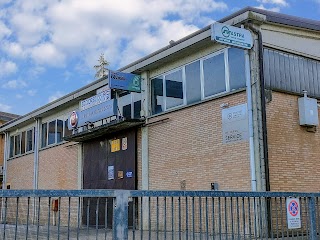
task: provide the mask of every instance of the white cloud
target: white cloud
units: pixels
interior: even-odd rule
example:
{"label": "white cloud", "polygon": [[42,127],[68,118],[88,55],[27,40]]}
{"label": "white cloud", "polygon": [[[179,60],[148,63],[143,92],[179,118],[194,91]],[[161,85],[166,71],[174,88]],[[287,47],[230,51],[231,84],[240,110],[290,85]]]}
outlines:
{"label": "white cloud", "polygon": [[49,43],[43,43],[45,44],[41,44],[35,47],[31,50],[31,55],[33,59],[36,63],[45,64],[55,66],[62,66],[64,63],[65,57],[53,44]]}
{"label": "white cloud", "polygon": [[276,12],[280,12],[280,8],[279,7],[275,7],[267,8],[262,4],[261,4],[258,6],[255,7],[257,8],[270,11]]}
{"label": "white cloud", "polygon": [[0,22],[0,40],[6,36],[10,35],[12,33],[10,29],[1,21]]}
{"label": "white cloud", "polygon": [[51,102],[56,100],[64,96],[65,94],[59,91],[55,92],[52,96],[49,97],[48,101]]}
{"label": "white cloud", "polygon": [[0,104],[0,111],[7,112],[12,108],[11,106],[1,103]]}
{"label": "white cloud", "polygon": [[27,83],[23,81],[19,80],[12,80],[10,81],[9,81],[3,85],[3,88],[10,89],[18,89],[23,88],[27,86]]}
{"label": "white cloud", "polygon": [[290,5],[285,1],[287,0],[258,0],[258,2],[261,2],[263,4],[272,4],[284,7],[286,7]]}
{"label": "white cloud", "polygon": [[3,59],[1,59],[0,62],[0,76],[4,76],[7,75],[14,73],[17,71],[17,65],[15,63],[11,61],[7,61]]}
{"label": "white cloud", "polygon": [[16,98],[19,99],[23,98],[23,95],[21,94],[16,94]]}
{"label": "white cloud", "polygon": [[33,89],[32,90],[28,90],[27,93],[29,96],[35,96],[35,95],[37,92],[37,90]]}
{"label": "white cloud", "polygon": [[2,50],[8,54],[9,56],[19,58],[25,57],[25,53],[21,45],[15,42],[4,41],[2,45]]}

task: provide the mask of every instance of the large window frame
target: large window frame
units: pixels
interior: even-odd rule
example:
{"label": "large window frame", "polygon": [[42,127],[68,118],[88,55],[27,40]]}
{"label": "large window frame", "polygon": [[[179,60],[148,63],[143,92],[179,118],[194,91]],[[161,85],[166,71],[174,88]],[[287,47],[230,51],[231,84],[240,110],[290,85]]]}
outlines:
{"label": "large window frame", "polygon": [[[217,96],[226,94],[226,93],[240,89],[245,88],[245,69],[242,65],[241,68],[243,68],[241,79],[242,86],[235,89],[231,89],[231,84],[229,64],[229,57],[232,55],[229,53],[230,49],[234,50],[233,48],[227,47],[198,59],[164,73],[151,78],[150,88],[150,92],[151,102],[150,100],[151,115],[154,115],[165,112],[169,110],[174,110],[180,107],[210,99]],[[223,53],[223,61],[224,71],[222,72],[224,75],[224,90],[213,94],[206,95],[205,90],[206,85],[205,76],[204,62],[213,58],[217,57]],[[181,70],[182,74],[182,79],[183,99],[182,103],[174,107],[170,108],[167,107],[166,98],[166,85],[165,76],[180,70]],[[189,99],[187,99],[188,94],[187,92],[187,84],[186,67],[189,66],[199,61],[200,67],[199,73],[200,75],[199,83],[200,85],[200,93],[201,99],[198,101],[191,101],[191,103],[188,103]],[[155,95],[153,87],[156,84],[152,84],[152,81],[157,79],[162,79],[162,95],[163,101],[161,107],[163,108],[162,111],[158,111],[158,106],[157,97],[160,95]],[[243,55],[245,50],[239,49],[239,51],[243,51]],[[244,54],[243,56],[243,62],[244,60]],[[199,91],[199,89],[196,90]]]}
{"label": "large window frame", "polygon": [[[9,158],[19,156],[30,153],[34,151],[34,137],[35,129],[36,128],[32,127],[30,128],[29,128],[24,131],[17,133],[19,134],[14,134],[10,136],[10,145]],[[31,140],[30,142],[30,138],[29,138],[31,133]]]}
{"label": "large window frame", "polygon": [[[64,120],[61,118],[55,118],[42,123],[41,126],[41,144],[40,148],[50,147],[54,145],[60,144],[64,142],[63,137],[65,137],[67,133],[69,135],[73,132],[69,130],[68,129],[68,125],[67,123],[68,119]],[[54,123],[54,127],[52,127],[53,125]],[[62,131],[59,130],[63,129],[62,130]],[[54,130],[53,132],[51,131]]]}

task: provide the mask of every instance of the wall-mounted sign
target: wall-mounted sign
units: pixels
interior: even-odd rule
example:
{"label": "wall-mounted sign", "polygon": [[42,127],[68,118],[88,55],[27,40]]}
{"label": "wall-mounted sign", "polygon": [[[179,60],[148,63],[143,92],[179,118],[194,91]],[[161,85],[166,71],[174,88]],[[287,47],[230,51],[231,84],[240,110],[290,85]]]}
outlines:
{"label": "wall-mounted sign", "polygon": [[245,29],[232,26],[223,24],[217,22],[211,25],[211,40],[216,41],[220,43],[238,47],[246,49],[251,49],[253,46],[253,39],[250,31]]}
{"label": "wall-mounted sign", "polygon": [[79,105],[80,111],[81,111],[85,110],[102,103],[110,100],[111,98],[111,90],[109,89],[110,90],[106,90],[99,93],[96,94],[98,95],[95,95],[87,99],[80,101],[80,107]]}
{"label": "wall-mounted sign", "polygon": [[122,138],[122,150],[127,150],[127,137],[123,137],[125,138]]}
{"label": "wall-mounted sign", "polygon": [[113,180],[114,178],[114,166],[108,166],[108,180]]}
{"label": "wall-mounted sign", "polygon": [[[117,99],[113,99],[99,104],[90,108],[77,112],[76,113],[78,117],[77,127],[81,127],[82,126],[87,125],[88,122],[95,122],[105,118],[117,115]],[[70,124],[70,120],[68,122],[68,128],[69,130],[73,129],[72,125]],[[70,117],[71,120],[72,113]]]}
{"label": "wall-mounted sign", "polygon": [[120,150],[120,139],[114,139],[116,140],[111,140],[111,152],[116,152]]}
{"label": "wall-mounted sign", "polygon": [[78,116],[76,111],[73,111],[70,116],[69,118],[69,122],[68,120],[70,126],[72,127],[70,128],[74,128],[77,127],[78,121]]}
{"label": "wall-mounted sign", "polygon": [[126,177],[128,178],[132,178],[133,176],[133,172],[129,171],[127,172],[126,173]]}
{"label": "wall-mounted sign", "polygon": [[111,89],[117,89],[130,91],[135,92],[141,92],[141,77],[142,76],[129,73],[116,72],[109,70],[108,77],[109,85]]}
{"label": "wall-mounted sign", "polygon": [[287,219],[288,229],[294,229],[301,228],[300,208],[300,203],[298,198],[287,198],[286,201]]}
{"label": "wall-mounted sign", "polygon": [[96,94],[99,94],[105,91],[109,91],[110,89],[111,88],[107,85],[104,86],[96,90]]}
{"label": "wall-mounted sign", "polygon": [[123,171],[118,171],[118,179],[123,179],[124,175],[123,177]]}
{"label": "wall-mounted sign", "polygon": [[222,128],[223,142],[224,144],[229,143],[231,143],[248,140],[249,136],[248,119],[247,104],[242,104],[240,105],[228,108],[222,110]]}

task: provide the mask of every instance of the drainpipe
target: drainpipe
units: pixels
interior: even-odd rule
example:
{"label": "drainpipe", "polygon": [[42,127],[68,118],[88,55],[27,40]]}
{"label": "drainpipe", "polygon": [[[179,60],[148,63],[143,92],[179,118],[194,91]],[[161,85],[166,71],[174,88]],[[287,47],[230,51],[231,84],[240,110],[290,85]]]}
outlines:
{"label": "drainpipe", "polygon": [[266,107],[265,86],[264,76],[263,57],[263,47],[262,36],[261,32],[254,27],[250,24],[248,26],[250,30],[257,34],[258,38],[258,44],[259,44],[258,48],[259,62],[258,60],[259,66],[260,90],[261,90],[261,111],[262,123],[263,153],[265,169],[265,183],[266,191],[270,191],[270,185],[269,168],[268,149],[267,132]]}
{"label": "drainpipe", "polygon": [[247,102],[248,110],[248,114],[249,134],[249,149],[250,161],[251,181],[251,190],[256,192],[257,188],[256,174],[255,163],[254,149],[253,128],[253,116],[252,99],[250,70],[250,66],[249,55],[248,50],[245,50],[245,64],[246,84]]}
{"label": "drainpipe", "polygon": [[40,122],[41,122],[39,118],[35,118],[36,122],[35,132],[34,137],[35,135],[34,144],[34,169],[33,184],[33,188],[34,190],[38,189],[38,175],[39,157],[39,138],[40,126]]}
{"label": "drainpipe", "polygon": [[10,146],[9,145],[9,133],[7,132],[5,132],[4,150],[3,169],[3,178],[2,189],[6,189],[7,179],[7,161],[9,157]]}

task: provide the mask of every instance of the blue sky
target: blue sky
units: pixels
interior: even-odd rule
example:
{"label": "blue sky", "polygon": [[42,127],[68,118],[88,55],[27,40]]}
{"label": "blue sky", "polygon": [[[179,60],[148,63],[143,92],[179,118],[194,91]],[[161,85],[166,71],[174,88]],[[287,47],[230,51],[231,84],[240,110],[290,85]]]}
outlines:
{"label": "blue sky", "polygon": [[110,64],[109,68],[115,70],[167,45],[170,40],[177,40],[226,16],[238,10],[247,6],[257,7],[287,14],[316,20],[320,20],[320,0],[232,0],[228,1],[210,0],[100,0],[0,0],[0,111],[8,112],[23,115],[81,87],[95,80],[95,71],[93,66],[98,64],[99,54],[103,53]]}

